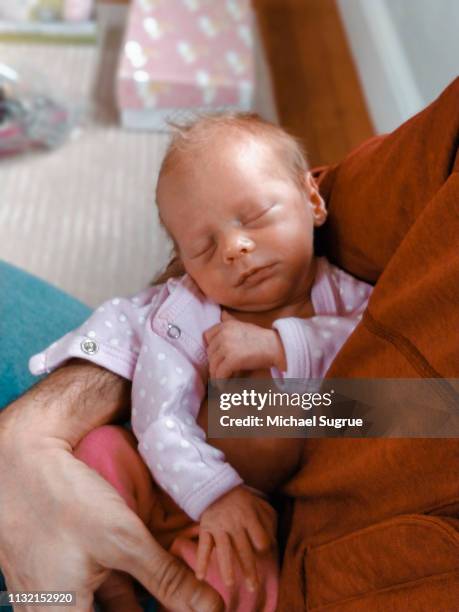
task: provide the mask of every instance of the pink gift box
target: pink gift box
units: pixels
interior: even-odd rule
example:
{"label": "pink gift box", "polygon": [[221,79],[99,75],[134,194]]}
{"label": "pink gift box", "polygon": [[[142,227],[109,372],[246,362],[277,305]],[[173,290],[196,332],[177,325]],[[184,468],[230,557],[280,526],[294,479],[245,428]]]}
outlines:
{"label": "pink gift box", "polygon": [[254,17],[250,0],[133,0],[130,8],[117,77],[117,101],[122,123],[125,127],[134,128],[167,129],[166,119],[177,120],[195,111],[216,111],[226,109],[247,111],[253,109],[255,89],[254,66],[254,37],[253,33]]}

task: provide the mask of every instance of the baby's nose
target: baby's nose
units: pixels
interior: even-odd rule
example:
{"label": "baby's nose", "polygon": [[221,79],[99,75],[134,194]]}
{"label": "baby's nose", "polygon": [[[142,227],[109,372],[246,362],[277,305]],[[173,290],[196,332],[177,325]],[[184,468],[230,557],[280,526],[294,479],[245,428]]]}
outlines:
{"label": "baby's nose", "polygon": [[223,249],[223,258],[225,263],[230,263],[253,251],[255,247],[255,243],[247,236],[242,235],[238,233],[234,233],[227,237]]}

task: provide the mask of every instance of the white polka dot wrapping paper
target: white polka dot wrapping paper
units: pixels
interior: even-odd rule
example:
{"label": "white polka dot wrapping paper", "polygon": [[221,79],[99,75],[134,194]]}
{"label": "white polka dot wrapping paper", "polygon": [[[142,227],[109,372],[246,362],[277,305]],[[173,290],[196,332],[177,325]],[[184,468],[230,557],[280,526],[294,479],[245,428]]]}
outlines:
{"label": "white polka dot wrapping paper", "polygon": [[250,0],[132,0],[117,77],[117,99],[124,123],[129,123],[129,117],[135,116],[132,112],[143,110],[144,127],[166,128],[165,120],[169,118],[177,120],[184,119],[190,110],[207,111],[229,109],[249,111],[253,109],[255,96],[254,27],[254,17]]}

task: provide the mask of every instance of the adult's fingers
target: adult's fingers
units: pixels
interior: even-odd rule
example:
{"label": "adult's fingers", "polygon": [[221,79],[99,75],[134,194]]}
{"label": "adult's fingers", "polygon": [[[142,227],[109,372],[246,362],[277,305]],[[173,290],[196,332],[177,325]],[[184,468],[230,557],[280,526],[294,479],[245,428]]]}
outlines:
{"label": "adult's fingers", "polygon": [[126,612],[127,609],[130,612],[142,612],[143,609],[137,599],[132,578],[128,575],[122,572],[112,571],[96,592],[95,596],[102,609],[103,612]]}
{"label": "adult's fingers", "polygon": [[162,548],[139,520],[139,525],[136,531],[132,529],[126,531],[119,539],[121,543],[118,558],[113,560],[111,565],[117,569],[130,573],[155,597],[169,610],[176,612],[220,612],[224,610],[223,602],[218,594],[207,583],[198,581],[191,570],[185,564]]}

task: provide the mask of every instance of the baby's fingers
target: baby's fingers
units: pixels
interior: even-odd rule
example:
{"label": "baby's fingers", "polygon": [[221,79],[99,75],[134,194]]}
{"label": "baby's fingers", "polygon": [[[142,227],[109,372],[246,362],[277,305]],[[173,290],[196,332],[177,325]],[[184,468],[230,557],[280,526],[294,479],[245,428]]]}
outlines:
{"label": "baby's fingers", "polygon": [[217,558],[221,577],[226,586],[231,587],[234,583],[234,563],[232,545],[229,535],[225,532],[220,532],[214,535],[216,548]]}
{"label": "baby's fingers", "polygon": [[203,531],[201,529],[199,537],[195,575],[198,580],[203,580],[207,574],[207,570],[210,558],[214,544],[212,536],[209,532]]}
{"label": "baby's fingers", "polygon": [[254,591],[258,586],[258,579],[256,567],[256,560],[255,555],[247,534],[245,530],[240,530],[233,538],[234,545],[237,552],[242,571],[246,579],[246,584],[249,591]]}
{"label": "baby's fingers", "polygon": [[277,521],[277,515],[273,508],[269,509],[263,507],[257,509],[257,514],[262,525],[266,533],[269,537],[272,545],[276,545]]}
{"label": "baby's fingers", "polygon": [[224,359],[225,358],[224,354],[220,351],[216,351],[211,354],[208,354],[209,366],[209,374],[211,379],[217,379],[217,370]]}
{"label": "baby's fingers", "polygon": [[272,541],[271,535],[271,531],[267,532],[259,518],[255,515],[250,517],[246,526],[247,531],[254,548],[260,552],[267,552],[271,546]]}
{"label": "baby's fingers", "polygon": [[235,371],[231,358],[227,356],[223,356],[223,357],[216,367],[215,377],[218,379],[229,379]]}
{"label": "baby's fingers", "polygon": [[221,330],[222,325],[223,324],[219,323],[211,327],[206,331],[203,334],[206,344],[209,344],[213,338],[219,334]]}

